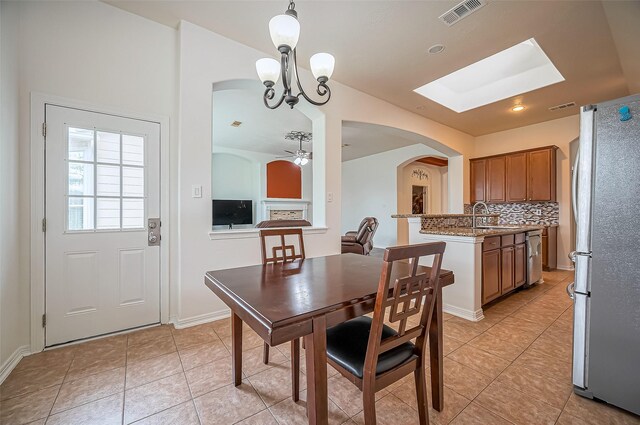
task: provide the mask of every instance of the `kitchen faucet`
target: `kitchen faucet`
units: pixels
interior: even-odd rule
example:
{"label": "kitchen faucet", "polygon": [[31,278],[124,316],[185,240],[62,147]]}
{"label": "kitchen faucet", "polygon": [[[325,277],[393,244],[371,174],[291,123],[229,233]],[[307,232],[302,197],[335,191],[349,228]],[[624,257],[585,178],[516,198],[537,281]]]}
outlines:
{"label": "kitchen faucet", "polygon": [[480,205],[484,206],[486,215],[487,214],[489,214],[488,205],[484,202],[480,201],[475,203],[472,207],[472,227],[475,228],[477,227],[476,219],[477,221],[476,212],[476,208],[479,204]]}

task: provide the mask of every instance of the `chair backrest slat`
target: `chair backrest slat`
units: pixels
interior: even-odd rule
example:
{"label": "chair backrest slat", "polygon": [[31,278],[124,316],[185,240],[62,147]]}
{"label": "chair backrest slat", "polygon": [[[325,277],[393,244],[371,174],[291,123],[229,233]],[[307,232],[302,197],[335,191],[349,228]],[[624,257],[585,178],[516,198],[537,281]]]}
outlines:
{"label": "chair backrest slat", "polygon": [[[298,259],[303,260],[305,259],[305,253],[302,229],[298,228],[292,228],[290,229],[266,229],[260,230],[262,261],[263,264],[283,262],[293,261]],[[294,244],[287,244],[286,239],[287,234],[297,236],[300,251],[298,254]],[[279,243],[271,247],[271,256],[267,257],[267,239],[269,238],[273,239],[273,237],[279,237]]]}
{"label": "chair backrest slat", "polygon": [[[386,248],[384,256],[384,261],[380,278],[365,362],[365,371],[375,371],[379,354],[394,348],[417,337],[416,348],[420,354],[426,352],[426,339],[435,303],[435,298],[439,291],[442,258],[446,244],[442,242],[430,243]],[[410,265],[408,275],[391,279],[394,263],[408,260]],[[381,340],[384,320],[387,316],[391,324],[398,323],[397,334]],[[424,269],[419,268],[419,260],[425,257],[434,257],[428,274]]]}

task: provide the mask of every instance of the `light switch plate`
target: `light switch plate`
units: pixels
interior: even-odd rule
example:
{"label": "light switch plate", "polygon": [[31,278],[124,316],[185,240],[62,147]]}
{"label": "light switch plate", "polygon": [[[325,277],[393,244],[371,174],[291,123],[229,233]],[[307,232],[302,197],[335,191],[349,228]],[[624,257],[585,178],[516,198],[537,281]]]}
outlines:
{"label": "light switch plate", "polygon": [[334,199],[333,192],[328,192],[327,195],[327,202],[333,202],[333,197]]}
{"label": "light switch plate", "polygon": [[192,198],[201,198],[202,196],[202,186],[200,185],[193,185],[192,188]]}

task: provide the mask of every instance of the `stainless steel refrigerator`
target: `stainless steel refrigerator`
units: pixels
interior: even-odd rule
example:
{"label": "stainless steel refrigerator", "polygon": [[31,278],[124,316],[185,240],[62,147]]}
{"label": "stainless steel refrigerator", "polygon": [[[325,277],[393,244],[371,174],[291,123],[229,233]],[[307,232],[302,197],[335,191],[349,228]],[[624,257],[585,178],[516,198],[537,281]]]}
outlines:
{"label": "stainless steel refrigerator", "polygon": [[582,108],[580,119],[580,144],[577,159],[577,170],[573,179],[574,208],[576,216],[576,250],[572,255],[575,265],[575,282],[566,289],[574,300],[573,381],[575,393],[601,400],[640,415],[640,94]]}

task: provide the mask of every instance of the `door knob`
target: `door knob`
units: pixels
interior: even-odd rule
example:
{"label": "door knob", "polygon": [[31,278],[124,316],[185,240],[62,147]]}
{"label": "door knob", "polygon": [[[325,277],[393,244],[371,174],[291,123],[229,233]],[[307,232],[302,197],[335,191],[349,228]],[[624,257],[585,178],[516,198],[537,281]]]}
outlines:
{"label": "door knob", "polygon": [[149,228],[148,237],[148,246],[156,246],[160,244],[160,238],[161,240],[160,231],[160,218],[149,218],[148,221],[148,230]]}

